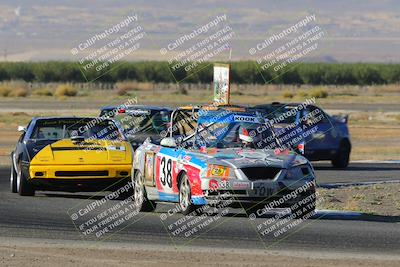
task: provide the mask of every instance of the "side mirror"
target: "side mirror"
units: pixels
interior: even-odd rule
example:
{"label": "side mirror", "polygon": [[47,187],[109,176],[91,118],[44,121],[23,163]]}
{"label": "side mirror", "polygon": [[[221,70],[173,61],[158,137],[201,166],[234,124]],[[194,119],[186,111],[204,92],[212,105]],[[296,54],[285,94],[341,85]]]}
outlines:
{"label": "side mirror", "polygon": [[161,139],[160,145],[166,147],[175,148],[177,145],[174,138],[168,137]]}
{"label": "side mirror", "polygon": [[17,131],[18,129],[18,133],[19,132],[25,133],[27,129],[25,128],[27,127],[22,126],[18,126]]}
{"label": "side mirror", "polygon": [[343,123],[347,124],[348,122],[348,117],[350,116],[346,115],[332,115],[331,117],[337,121]]}

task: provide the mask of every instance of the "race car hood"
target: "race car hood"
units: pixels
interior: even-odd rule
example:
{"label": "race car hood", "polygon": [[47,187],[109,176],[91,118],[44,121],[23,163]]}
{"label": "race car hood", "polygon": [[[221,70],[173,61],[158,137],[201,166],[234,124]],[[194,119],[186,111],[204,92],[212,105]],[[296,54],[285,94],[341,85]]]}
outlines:
{"label": "race car hood", "polygon": [[296,165],[308,164],[308,161],[304,157],[293,152],[277,152],[273,150],[252,149],[238,148],[228,148],[226,149],[209,149],[206,151],[200,152],[192,152],[188,153],[189,156],[193,156],[199,159],[203,160],[209,164],[218,164],[232,167],[233,168],[240,168],[262,166],[268,166],[286,169]]}
{"label": "race car hood", "polygon": [[26,149],[28,153],[28,157],[29,161],[34,158],[37,153],[39,152],[45,147],[55,142],[57,142],[57,140],[28,140],[26,143]]}
{"label": "race car hood", "polygon": [[61,164],[69,165],[90,164],[118,164],[132,161],[132,154],[130,146],[127,142],[123,141],[105,140],[86,140],[82,142],[75,142],[70,139],[62,139],[43,147],[31,160],[31,165],[35,165],[52,164],[56,165]]}

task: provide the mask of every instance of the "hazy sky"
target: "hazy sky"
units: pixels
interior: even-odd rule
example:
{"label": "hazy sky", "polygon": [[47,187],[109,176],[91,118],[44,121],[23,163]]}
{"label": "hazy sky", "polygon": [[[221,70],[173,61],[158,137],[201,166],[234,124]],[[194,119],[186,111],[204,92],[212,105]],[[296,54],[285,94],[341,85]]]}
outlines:
{"label": "hazy sky", "polygon": [[[228,17],[224,25],[229,25],[234,35],[229,41],[229,46],[232,50],[231,54],[232,60],[253,59],[248,50],[271,36],[291,26],[306,16],[315,14],[316,20],[303,31],[318,25],[324,33],[315,52],[307,54],[302,60],[352,62],[362,61],[383,62],[400,62],[400,2],[395,0],[351,1],[347,0],[325,1],[300,1],[296,0],[272,1],[159,1],[114,1],[80,1],[42,0],[30,1],[0,0],[0,44],[1,60],[19,60],[30,61],[57,59],[71,60],[76,59],[71,53],[71,49],[92,36],[105,30],[122,21],[130,14],[138,14],[138,24],[144,28],[147,37],[142,40],[142,47],[134,54],[127,56],[126,60],[158,59],[169,60],[160,55],[160,49],[177,38],[194,30],[210,21],[218,15],[224,14]],[[285,36],[285,42],[289,41],[294,36]]]}

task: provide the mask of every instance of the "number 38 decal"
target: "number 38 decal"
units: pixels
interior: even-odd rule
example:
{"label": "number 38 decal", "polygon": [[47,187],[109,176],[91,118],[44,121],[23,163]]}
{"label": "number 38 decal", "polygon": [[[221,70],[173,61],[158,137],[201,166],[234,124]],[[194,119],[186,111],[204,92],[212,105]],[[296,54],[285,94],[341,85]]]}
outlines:
{"label": "number 38 decal", "polygon": [[165,186],[168,185],[169,188],[172,188],[172,162],[171,158],[162,157],[160,163],[160,181],[164,187]]}

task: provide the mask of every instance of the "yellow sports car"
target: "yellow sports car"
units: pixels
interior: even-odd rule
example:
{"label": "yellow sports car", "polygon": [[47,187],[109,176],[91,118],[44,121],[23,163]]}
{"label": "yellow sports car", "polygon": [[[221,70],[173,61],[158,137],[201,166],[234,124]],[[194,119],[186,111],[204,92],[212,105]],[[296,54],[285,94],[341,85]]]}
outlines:
{"label": "yellow sports car", "polygon": [[27,128],[20,126],[18,131],[22,132],[15,149],[11,154],[12,163],[10,184],[12,192],[22,195],[34,195],[36,190],[59,190],[72,192],[85,191],[112,190],[125,185],[129,181],[132,164],[132,147],[126,140],[119,125],[114,120],[101,118],[51,117],[40,117],[32,119]]}

